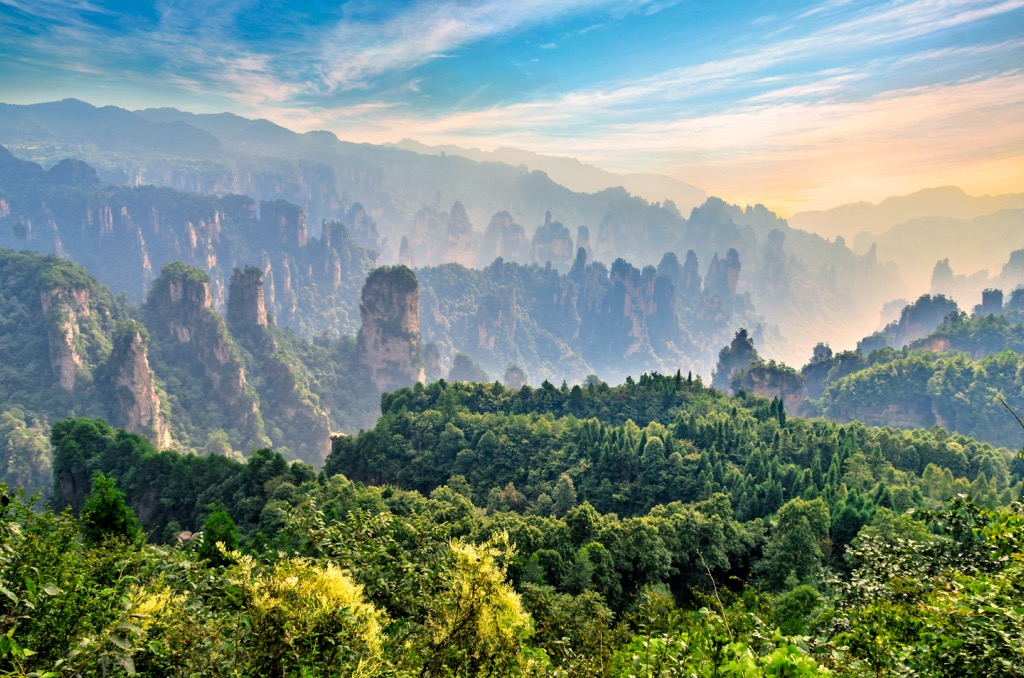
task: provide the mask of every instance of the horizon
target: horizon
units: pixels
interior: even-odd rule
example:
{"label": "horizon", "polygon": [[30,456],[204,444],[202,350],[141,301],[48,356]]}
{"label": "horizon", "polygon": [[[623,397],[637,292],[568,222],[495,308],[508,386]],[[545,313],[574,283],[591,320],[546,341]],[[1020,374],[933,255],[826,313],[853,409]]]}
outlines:
{"label": "horizon", "polygon": [[616,173],[657,173],[686,182],[735,204],[762,204],[782,215],[910,194],[933,187],[956,186],[971,196],[1019,193],[1024,179],[1024,28],[1024,0],[967,0],[939,5],[921,0],[884,2],[744,3],[727,7],[649,0],[620,3],[473,3],[418,2],[294,8],[235,2],[213,7],[197,2],[134,4],[72,0],[0,0],[0,61],[6,72],[0,98],[15,105],[70,98],[132,110],[155,107],[263,118],[297,132],[326,129],[346,141],[385,144],[408,138],[430,146],[451,145],[488,152],[505,147],[548,156],[567,157]]}

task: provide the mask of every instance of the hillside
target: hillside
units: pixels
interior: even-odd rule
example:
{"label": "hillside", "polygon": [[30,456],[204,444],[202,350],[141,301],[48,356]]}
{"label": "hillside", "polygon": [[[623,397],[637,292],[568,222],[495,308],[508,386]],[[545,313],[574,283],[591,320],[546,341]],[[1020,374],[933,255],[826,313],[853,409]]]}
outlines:
{"label": "hillside", "polygon": [[[713,429],[757,446],[742,475],[728,457],[710,462],[716,448],[662,459],[666,446],[696,444],[707,418],[680,414],[673,433],[653,422],[644,429],[550,415],[551,397],[518,401],[525,414],[508,416],[508,434],[564,449],[571,464],[573,440],[634,459],[644,474],[701,461],[694,502],[662,504],[629,518],[599,511],[573,486],[590,480],[571,466],[534,500],[510,482],[487,493],[487,508],[478,507],[465,476],[453,476],[427,496],[394,488],[366,486],[340,475],[329,477],[260,449],[247,462],[155,452],[143,439],[92,419],[65,419],[52,429],[60,502],[72,511],[39,511],[5,492],[0,514],[10,557],[0,562],[15,619],[7,635],[16,651],[0,655],[3,668],[41,669],[56,665],[91,674],[110,664],[141,673],[211,672],[379,675],[506,675],[622,677],[661,672],[666,662],[699,676],[730,675],[738,663],[751,675],[861,675],[883,665],[923,674],[982,633],[983,645],[963,657],[958,668],[987,676],[1022,657],[1012,638],[1018,631],[1020,505],[988,509],[960,496],[945,505],[940,498],[969,486],[944,464],[942,452],[957,444],[989,470],[1010,456],[966,439],[943,441],[928,432],[900,435],[853,426],[820,431],[800,420],[781,421],[777,407],[718,396],[706,401],[701,385],[655,375],[614,391],[613,399],[590,392],[577,401],[587,411],[613,403],[644,407],[674,392],[715,419],[722,405],[732,408],[736,429],[718,420]],[[473,428],[480,397],[491,391],[496,415],[515,393],[436,385],[397,395],[414,407],[401,415],[423,433],[440,430],[445,444]],[[790,435],[819,443],[809,468],[780,460]],[[894,469],[907,463],[905,452],[921,444],[936,447],[922,477]],[[474,478],[489,462],[470,453],[496,444],[490,430],[458,454]],[[1001,493],[983,470],[969,488],[996,505],[1018,492],[1020,484]],[[765,479],[739,508],[716,488],[720,474],[733,489]],[[384,442],[369,431],[358,445],[415,444],[421,433]],[[95,560],[120,562],[121,568],[95,567]],[[897,515],[906,504],[927,510]],[[970,608],[970,626],[957,623]],[[770,519],[742,517],[770,511]],[[894,614],[906,627],[891,629]],[[820,463],[831,452],[827,473]]]}
{"label": "hillside", "polygon": [[[811,359],[800,370],[760,358],[755,351],[732,369],[730,385],[733,390],[781,398],[792,411],[807,415],[820,415],[842,422],[860,421],[871,425],[916,428],[939,427],[1000,445],[1019,447],[1021,431],[1016,418],[1005,409],[999,398],[1019,412],[1024,398],[1024,290],[1017,289],[1005,302],[1001,291],[991,289],[969,317],[949,298],[925,295],[903,309],[899,320],[859,342],[856,349],[835,353],[824,343],[817,346]],[[722,349],[719,370],[728,350]]]}

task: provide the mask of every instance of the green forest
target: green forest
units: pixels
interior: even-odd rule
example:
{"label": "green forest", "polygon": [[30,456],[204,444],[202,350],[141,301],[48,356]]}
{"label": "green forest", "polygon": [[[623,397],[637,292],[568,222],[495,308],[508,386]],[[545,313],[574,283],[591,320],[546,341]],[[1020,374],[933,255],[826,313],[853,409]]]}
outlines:
{"label": "green forest", "polygon": [[583,386],[506,389],[498,384],[435,383],[383,395],[378,425],[355,436],[337,435],[323,471],[264,447],[243,460],[220,454],[200,456],[155,450],[144,438],[90,418],[62,419],[52,429],[53,487],[49,506],[6,486],[0,496],[0,670],[5,675],[481,676],[578,676],[1021,675],[1024,664],[1024,507],[1020,502],[1024,464],[1019,453],[939,429],[902,431],[788,416],[784,403],[746,394],[727,396],[680,372],[673,376],[647,374],[614,388],[595,379]]}

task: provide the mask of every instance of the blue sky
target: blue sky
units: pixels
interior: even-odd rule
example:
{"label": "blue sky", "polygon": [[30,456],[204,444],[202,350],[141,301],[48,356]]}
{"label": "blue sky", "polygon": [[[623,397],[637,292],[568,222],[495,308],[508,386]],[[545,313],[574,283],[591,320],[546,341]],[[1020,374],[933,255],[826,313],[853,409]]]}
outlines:
{"label": "blue sky", "polygon": [[956,184],[974,193],[1024,192],[1024,0],[826,0],[822,2],[722,2],[527,0],[516,2],[359,2],[213,1],[0,0],[0,101],[26,103],[71,97],[129,108],[172,106],[197,112],[230,112],[269,119],[296,130],[327,129],[350,141],[388,142],[405,138],[483,148],[511,146],[554,155],[571,155],[616,171],[651,171],[669,174],[737,202],[762,202],[785,213],[863,199],[872,200],[933,185]]}

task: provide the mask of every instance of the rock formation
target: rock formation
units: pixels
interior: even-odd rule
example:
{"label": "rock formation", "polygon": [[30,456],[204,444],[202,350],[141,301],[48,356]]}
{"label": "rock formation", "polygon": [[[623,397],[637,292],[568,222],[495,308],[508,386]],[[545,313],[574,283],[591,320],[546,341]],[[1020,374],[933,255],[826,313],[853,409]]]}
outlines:
{"label": "rock formation", "polygon": [[1003,305],[1004,295],[1002,290],[991,288],[983,290],[982,297],[982,302],[980,306],[980,315],[984,316],[1001,315],[1003,311]]}
{"label": "rock formation", "polygon": [[258,326],[262,327],[268,324],[264,292],[264,275],[261,269],[249,266],[243,270],[235,268],[230,283],[226,318],[230,327],[245,327]]}
{"label": "rock formation", "polygon": [[428,343],[424,345],[422,354],[423,356],[425,374],[427,381],[433,382],[442,377],[444,373],[441,364],[441,358],[439,349],[437,345],[433,343]]}
{"label": "rock formation", "polygon": [[45,289],[40,292],[40,301],[43,313],[47,318],[47,336],[51,367],[62,388],[69,393],[73,391],[82,362],[76,340],[80,333],[79,321],[90,316],[90,291],[83,287]]}
{"label": "rock formation", "polygon": [[147,356],[147,333],[143,326],[136,322],[126,322],[119,326],[115,334],[113,349],[107,367],[108,386],[114,399],[110,404],[110,420],[113,425],[144,435],[159,449],[169,448],[172,443],[169,426],[161,410],[161,404]]}
{"label": "rock formation", "polygon": [[500,256],[503,260],[525,263],[529,261],[530,248],[526,236],[525,229],[520,225],[515,223],[511,215],[506,211],[501,211],[493,215],[489,224],[483,235],[478,262],[479,267],[484,268]]}
{"label": "rock formation", "polygon": [[730,247],[724,260],[720,259],[715,252],[704,281],[704,291],[724,299],[735,297],[741,266],[738,251]]}
{"label": "rock formation", "polygon": [[573,264],[575,252],[569,230],[560,222],[551,220],[551,215],[549,211],[545,217],[545,223],[536,229],[531,245],[533,262],[542,265],[549,263],[558,269],[566,270]]}
{"label": "rock formation", "polygon": [[457,263],[471,268],[476,258],[473,226],[469,220],[464,207],[460,202],[456,201],[451,208],[445,235],[445,261]]}
{"label": "rock formation", "polygon": [[230,337],[223,319],[212,309],[209,275],[180,262],[165,266],[149,294],[145,308],[148,326],[154,334],[154,342],[161,344],[164,368],[181,369],[183,374],[199,379],[198,387],[212,392],[213,399],[223,410],[224,423],[237,433],[233,442],[237,449],[245,449],[270,443],[263,432],[263,422],[252,386],[248,383],[242,360]]}
{"label": "rock formation", "polygon": [[361,324],[357,341],[357,351],[360,362],[370,369],[373,385],[380,391],[389,391],[425,380],[420,347],[418,285],[415,274],[407,267],[399,266],[375,268],[368,276],[362,291],[360,310]]}
{"label": "rock formation", "polygon": [[523,369],[515,365],[510,365],[506,370],[503,379],[503,384],[506,388],[518,390],[527,384],[527,374]]}
{"label": "rock formation", "polygon": [[808,392],[804,377],[796,371],[771,361],[757,361],[741,372],[737,385],[738,389],[767,398],[777,398],[784,403],[787,410],[792,414],[804,416],[808,413]]}
{"label": "rock formation", "polygon": [[399,253],[399,259],[401,264],[411,269],[414,269],[416,265],[415,256],[407,236],[403,236],[400,242]]}
{"label": "rock formation", "polygon": [[590,232],[588,227],[584,225],[580,225],[577,229],[577,240],[576,245],[577,249],[583,249],[586,253],[588,259],[593,259],[593,253],[590,240]]}
{"label": "rock formation", "polygon": [[380,251],[381,245],[381,238],[375,222],[367,213],[362,204],[355,202],[347,212],[344,221],[349,225],[352,234],[356,241],[367,248]]}
{"label": "rock formation", "polygon": [[749,365],[759,359],[758,353],[754,346],[753,340],[745,328],[741,328],[736,333],[729,346],[724,347],[719,353],[719,358],[713,376],[712,385],[719,390],[726,391],[730,388],[731,380],[736,373],[747,369]]}
{"label": "rock formation", "polygon": [[494,353],[496,342],[500,340],[509,343],[514,343],[517,326],[517,312],[516,291],[515,287],[502,287],[496,295],[488,295],[481,300],[477,315],[477,343],[476,348],[482,351]]}
{"label": "rock formation", "polygon": [[290,247],[305,247],[307,243],[307,235],[306,216],[298,206],[283,200],[279,199],[271,201],[261,201],[260,206],[260,223],[264,232],[273,237],[281,244]]}

